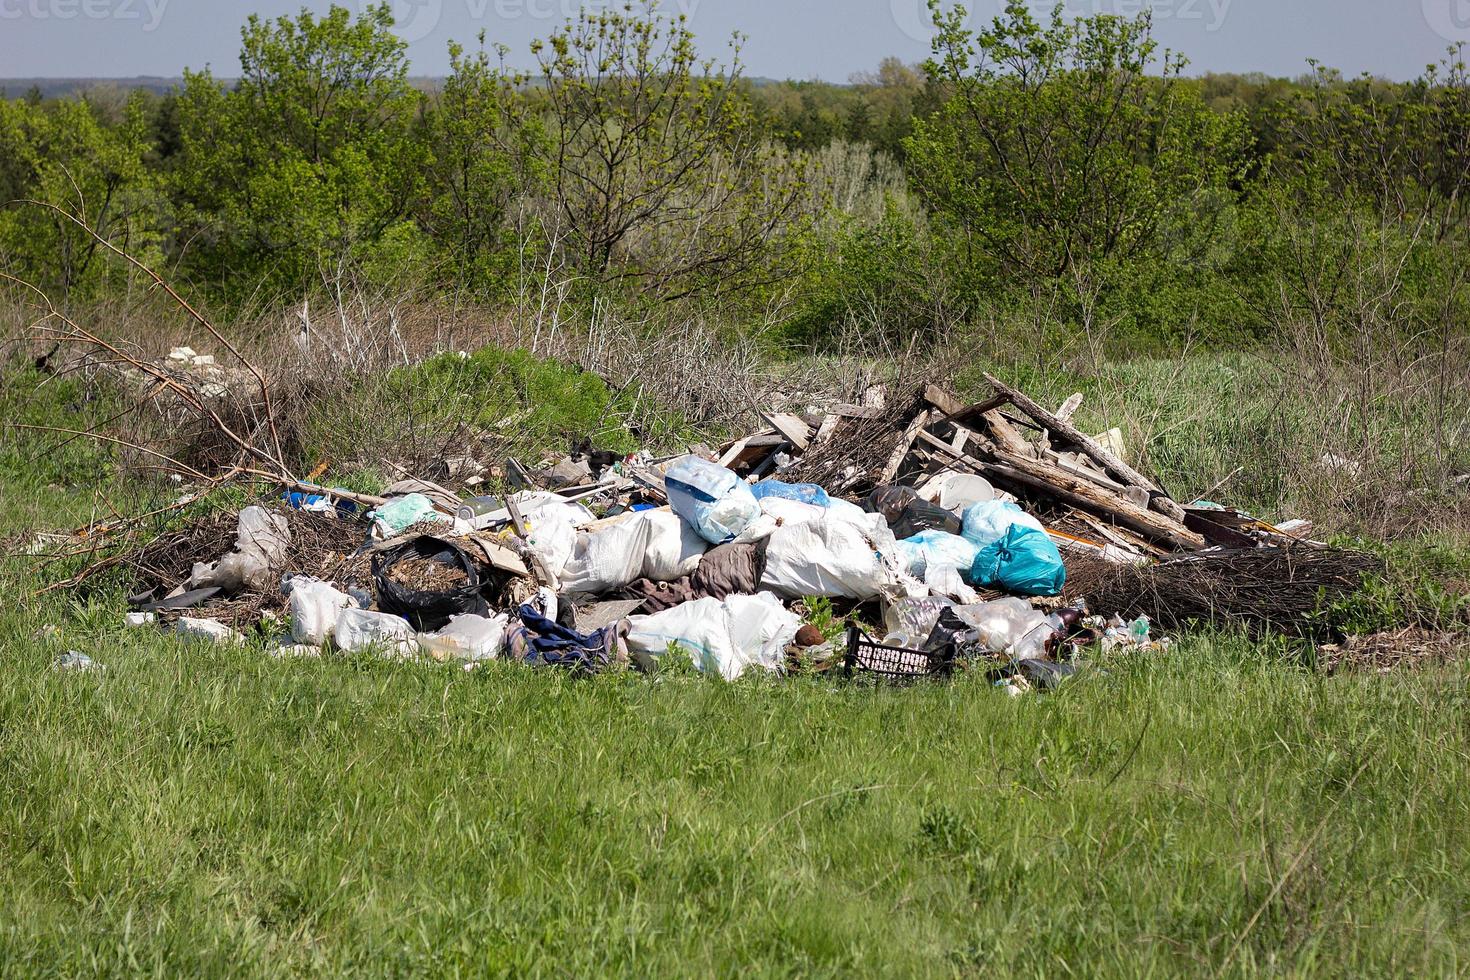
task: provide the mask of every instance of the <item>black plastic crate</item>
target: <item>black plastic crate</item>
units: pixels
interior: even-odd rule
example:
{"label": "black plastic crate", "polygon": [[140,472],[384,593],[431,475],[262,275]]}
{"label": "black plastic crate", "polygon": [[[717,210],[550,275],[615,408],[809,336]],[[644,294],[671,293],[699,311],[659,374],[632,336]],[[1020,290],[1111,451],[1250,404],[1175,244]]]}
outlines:
{"label": "black plastic crate", "polygon": [[934,652],[884,644],[875,640],[856,625],[849,625],[847,636],[847,650],[844,664],[847,677],[867,676],[891,680],[915,680],[928,677],[948,677],[954,672],[955,652],[953,644],[946,644]]}

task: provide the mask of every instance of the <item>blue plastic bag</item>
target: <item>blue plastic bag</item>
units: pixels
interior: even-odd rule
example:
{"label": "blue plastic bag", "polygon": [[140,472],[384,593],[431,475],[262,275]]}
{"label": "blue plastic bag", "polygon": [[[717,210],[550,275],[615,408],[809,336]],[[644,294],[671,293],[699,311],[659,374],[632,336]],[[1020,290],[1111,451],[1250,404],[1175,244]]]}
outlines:
{"label": "blue plastic bag", "polygon": [[1059,594],[1065,581],[1065,568],[1058,550],[1045,532],[1014,522],[1001,538],[979,549],[970,570],[970,580],[977,586],[1000,586],[1012,594],[1024,596],[1050,596]]}
{"label": "blue plastic bag", "polygon": [[970,574],[977,552],[976,546],[964,537],[937,530],[930,529],[898,542],[898,552],[909,573],[920,580],[924,580],[926,569],[931,566],[950,566],[958,569],[963,577]]}
{"label": "blue plastic bag", "polygon": [[976,502],[964,511],[962,535],[975,545],[982,548],[1001,539],[1012,526],[1018,524],[1044,533],[1043,525],[1013,502],[996,500]]}
{"label": "blue plastic bag", "polygon": [[715,545],[728,543],[741,534],[749,524],[762,516],[760,505],[747,485],[729,469],[690,454],[675,461],[665,471],[665,488],[671,507],[676,514],[692,526],[701,537]]}
{"label": "blue plastic bag", "polygon": [[756,499],[777,498],[786,499],[822,507],[830,506],[830,499],[823,487],[813,484],[789,484],[773,479],[767,479],[753,485],[750,490]]}

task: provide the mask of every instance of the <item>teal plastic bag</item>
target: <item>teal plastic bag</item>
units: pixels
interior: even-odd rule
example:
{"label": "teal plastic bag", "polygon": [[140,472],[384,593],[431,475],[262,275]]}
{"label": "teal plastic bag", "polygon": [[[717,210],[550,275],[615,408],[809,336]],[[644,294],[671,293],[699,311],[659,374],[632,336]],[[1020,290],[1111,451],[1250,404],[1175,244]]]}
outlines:
{"label": "teal plastic bag", "polygon": [[1018,523],[1012,524],[1001,538],[979,549],[970,571],[971,581],[978,586],[999,586],[1015,596],[1052,596],[1060,593],[1065,581],[1065,569],[1059,552],[1046,533]]}

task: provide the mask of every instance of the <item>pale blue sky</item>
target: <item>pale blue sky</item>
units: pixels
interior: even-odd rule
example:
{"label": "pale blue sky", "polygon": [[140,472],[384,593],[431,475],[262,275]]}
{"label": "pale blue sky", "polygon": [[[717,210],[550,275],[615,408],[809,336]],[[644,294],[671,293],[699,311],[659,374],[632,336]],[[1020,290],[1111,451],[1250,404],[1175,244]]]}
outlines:
{"label": "pale blue sky", "polygon": [[[1192,71],[1257,71],[1290,76],[1302,73],[1310,56],[1352,74],[1364,71],[1399,79],[1415,76],[1428,62],[1439,60],[1452,40],[1470,40],[1470,0],[1065,0],[1069,13],[1129,13],[1152,6],[1160,41],[1190,57]],[[173,75],[209,64],[222,76],[236,73],[240,24],[251,11],[274,16],[308,7],[323,12],[330,3],[298,0],[0,0],[0,77]],[[731,30],[748,35],[744,57],[749,75],[844,81],[890,54],[917,61],[928,52],[922,0],[664,0],[664,10],[686,12],[706,54],[721,53]],[[441,75],[447,68],[446,43],[453,38],[470,44],[483,27],[490,40],[511,45],[516,63],[529,63],[525,46],[584,4],[582,0],[395,0],[416,74]],[[974,21],[988,20],[998,12],[1002,0],[971,0]],[[1051,0],[1035,0],[1037,9],[1049,9]],[[344,0],[350,7],[369,0]]]}

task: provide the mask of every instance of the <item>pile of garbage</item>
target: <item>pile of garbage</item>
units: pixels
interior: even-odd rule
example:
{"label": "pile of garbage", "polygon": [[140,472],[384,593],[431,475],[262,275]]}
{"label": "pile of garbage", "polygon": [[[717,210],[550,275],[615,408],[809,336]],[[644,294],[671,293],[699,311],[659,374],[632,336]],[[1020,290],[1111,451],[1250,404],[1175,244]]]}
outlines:
{"label": "pile of garbage", "polygon": [[464,498],[435,483],[407,479],[376,496],[297,488],[200,529],[182,530],[128,557],[143,589],[131,598],[130,625],[170,629],[215,643],[243,645],[253,633],[282,655],[336,650],[477,664],[495,657],[589,673],[625,666],[651,671],[672,655],[731,680],[750,670],[909,679],[978,669],[1010,693],[1054,686],[1091,654],[1167,647],[1153,625],[1231,618],[1257,625],[1305,620],[1325,590],[1354,590],[1368,566],[1360,557],[1306,541],[1302,523],[1275,526],[1207,501],[1183,505],[1123,461],[1118,433],[1088,437],[1069,422],[1077,398],[1053,413],[992,378],[995,396],[973,405],[932,384],[893,401],[881,390],[862,404],[764,416],[768,427],[711,450],[663,458],[584,451],[530,470],[509,459],[498,470],[497,493]]}

